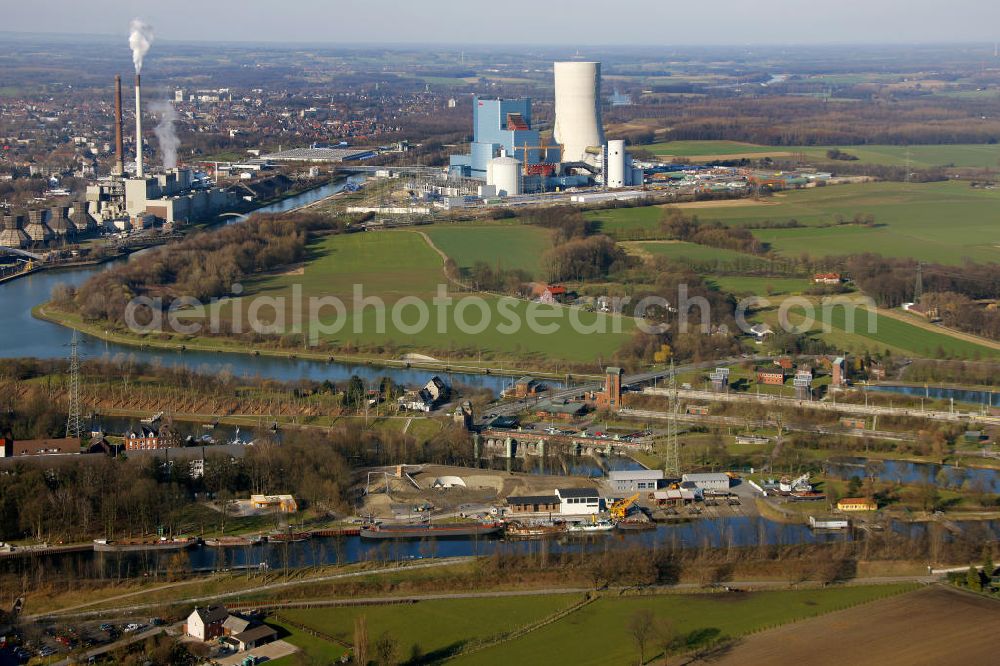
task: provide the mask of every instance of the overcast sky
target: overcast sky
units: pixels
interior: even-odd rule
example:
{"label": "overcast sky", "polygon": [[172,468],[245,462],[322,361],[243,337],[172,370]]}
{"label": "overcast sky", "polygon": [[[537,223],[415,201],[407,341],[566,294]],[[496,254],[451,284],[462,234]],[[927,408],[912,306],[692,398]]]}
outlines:
{"label": "overcast sky", "polygon": [[394,43],[514,44],[602,45],[888,43],[955,42],[991,42],[1000,40],[1000,3],[996,0],[746,0],[433,0],[69,0],[0,0],[0,31],[124,34],[130,18],[141,17],[155,27],[158,38],[173,40],[208,40],[253,42]]}

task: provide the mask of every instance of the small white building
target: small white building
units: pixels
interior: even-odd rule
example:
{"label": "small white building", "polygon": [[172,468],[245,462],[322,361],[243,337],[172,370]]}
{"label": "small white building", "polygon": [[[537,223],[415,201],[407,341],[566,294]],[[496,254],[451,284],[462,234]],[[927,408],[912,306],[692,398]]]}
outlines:
{"label": "small white building", "polygon": [[612,491],[621,492],[655,491],[664,479],[664,474],[662,470],[647,470],[631,470],[611,471],[607,474]]}
{"label": "small white building", "polygon": [[682,475],[682,482],[691,482],[698,488],[702,490],[715,491],[728,491],[730,484],[730,477],[724,473],[694,473]]}
{"label": "small white building", "polygon": [[560,515],[595,515],[600,513],[600,493],[594,488],[566,488],[564,489],[556,489],[556,495],[560,501]]}

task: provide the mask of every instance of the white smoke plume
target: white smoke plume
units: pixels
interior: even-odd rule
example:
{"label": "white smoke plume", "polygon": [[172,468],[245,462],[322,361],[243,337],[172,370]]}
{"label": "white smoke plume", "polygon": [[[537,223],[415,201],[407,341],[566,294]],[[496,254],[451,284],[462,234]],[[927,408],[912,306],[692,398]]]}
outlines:
{"label": "white smoke plume", "polygon": [[149,50],[153,42],[154,38],[153,28],[141,20],[137,18],[131,21],[129,25],[129,45],[132,51],[132,55],[136,74],[140,74],[141,72],[144,57]]}
{"label": "white smoke plume", "polygon": [[177,114],[172,103],[168,101],[163,101],[150,104],[150,111],[159,117],[159,122],[154,131],[158,141],[164,168],[170,169],[177,167],[177,154],[180,142],[175,132],[174,123],[177,119]]}

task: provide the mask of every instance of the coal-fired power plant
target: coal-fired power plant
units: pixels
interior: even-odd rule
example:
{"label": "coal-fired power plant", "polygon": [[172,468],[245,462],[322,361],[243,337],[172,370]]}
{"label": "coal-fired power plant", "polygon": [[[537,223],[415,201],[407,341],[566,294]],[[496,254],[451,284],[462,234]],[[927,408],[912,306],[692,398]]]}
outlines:
{"label": "coal-fired power plant", "polygon": [[136,135],[136,177],[141,179],[144,175],[143,166],[143,158],[142,154],[143,150],[142,130],[141,109],[141,78],[138,72],[135,77],[135,113]]}
{"label": "coal-fired power plant", "polygon": [[124,174],[124,157],[123,134],[123,117],[121,83],[121,76],[116,74],[115,79],[114,110],[115,112],[114,124],[115,122],[115,161],[114,172],[118,175]]}

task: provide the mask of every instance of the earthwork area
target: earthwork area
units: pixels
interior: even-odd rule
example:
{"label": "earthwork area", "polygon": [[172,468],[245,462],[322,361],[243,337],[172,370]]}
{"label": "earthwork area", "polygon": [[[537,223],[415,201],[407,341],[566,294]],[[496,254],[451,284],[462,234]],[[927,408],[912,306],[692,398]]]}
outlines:
{"label": "earthwork area", "polygon": [[678,663],[711,664],[721,666],[773,663],[846,664],[879,664],[883,666],[905,665],[976,664],[996,663],[995,627],[1000,626],[1000,605],[997,601],[942,586],[934,586],[787,625],[749,637],[712,658],[692,662],[688,659]]}

